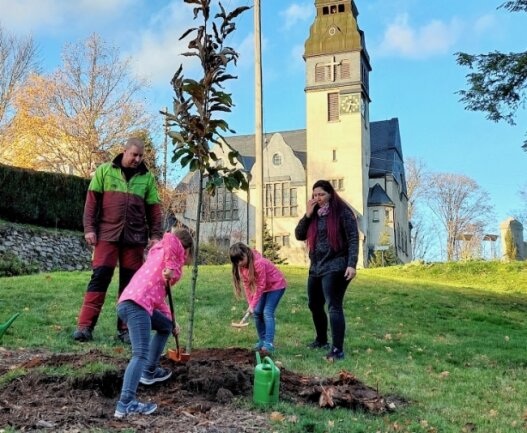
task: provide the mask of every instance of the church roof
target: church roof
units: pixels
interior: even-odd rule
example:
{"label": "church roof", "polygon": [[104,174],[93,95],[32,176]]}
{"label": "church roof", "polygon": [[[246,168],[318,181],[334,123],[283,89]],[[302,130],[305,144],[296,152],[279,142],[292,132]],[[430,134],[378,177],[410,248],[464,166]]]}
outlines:
{"label": "church roof", "polygon": [[394,206],[393,202],[382,187],[377,182],[374,186],[369,189],[368,199],[367,206]]}
{"label": "church roof", "polygon": [[[406,193],[406,184],[398,119],[394,118],[388,120],[370,122],[370,134],[371,156],[369,178],[377,178],[392,175],[402,188],[402,192]],[[250,171],[255,163],[255,135],[240,135],[225,137],[225,141],[240,153],[240,160],[245,170]],[[306,167],[306,129],[271,132],[264,134],[264,147],[275,133],[281,134],[284,140],[291,148],[296,157],[300,160],[304,168]],[[183,183],[189,183],[191,176],[187,176],[183,179]]]}
{"label": "church roof", "polygon": [[387,174],[391,174],[403,189],[402,191],[406,194],[406,184],[404,166],[398,118],[393,118],[389,120],[370,122],[370,136],[371,156],[369,174],[369,178],[374,178],[383,177]]}
{"label": "church roof", "polygon": [[[245,169],[250,171],[255,161],[255,137],[253,133],[252,135],[242,135],[225,137],[225,141],[241,154],[241,162]],[[301,130],[283,131],[276,132],[281,134],[284,140],[291,148],[296,157],[300,160],[303,166],[306,167],[306,129]],[[275,133],[274,132],[264,134],[264,147]]]}

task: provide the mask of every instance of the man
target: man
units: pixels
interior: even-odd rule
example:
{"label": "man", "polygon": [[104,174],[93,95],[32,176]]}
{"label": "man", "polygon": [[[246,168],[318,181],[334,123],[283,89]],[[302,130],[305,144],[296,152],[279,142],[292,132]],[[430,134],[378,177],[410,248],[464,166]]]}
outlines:
{"label": "man", "polygon": [[[140,138],[129,138],[124,147],[124,152],[120,154],[111,162],[103,164],[98,167],[88,189],[83,218],[86,243],[95,247],[92,262],[92,274],[79,315],[76,330],[72,335],[75,340],[81,342],[90,341],[105,299],[106,293],[116,267],[119,262],[119,296],[127,285],[136,271],[143,264],[144,250],[147,245],[151,246],[162,237],[162,216],[160,202],[154,177],[143,162],[145,144]],[[117,319],[118,339],[126,343],[130,342],[126,325]]]}

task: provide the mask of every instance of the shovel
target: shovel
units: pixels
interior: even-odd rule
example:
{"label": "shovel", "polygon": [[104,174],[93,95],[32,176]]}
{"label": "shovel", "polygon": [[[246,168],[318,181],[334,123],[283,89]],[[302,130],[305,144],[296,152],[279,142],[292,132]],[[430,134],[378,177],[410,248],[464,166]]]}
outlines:
{"label": "shovel", "polygon": [[243,317],[240,322],[231,322],[231,326],[235,328],[242,328],[248,326],[248,319],[250,315],[251,314],[249,309],[248,309]]}
{"label": "shovel", "polygon": [[[183,349],[180,349],[179,340],[178,334],[175,334],[176,350],[172,349],[168,349],[167,353],[167,357],[171,360],[178,363],[186,363],[190,358],[190,354],[184,352]],[[176,322],[172,296],[170,285],[168,281],[166,283],[166,290],[169,300],[169,304],[171,312],[172,318],[173,328],[176,329]]]}

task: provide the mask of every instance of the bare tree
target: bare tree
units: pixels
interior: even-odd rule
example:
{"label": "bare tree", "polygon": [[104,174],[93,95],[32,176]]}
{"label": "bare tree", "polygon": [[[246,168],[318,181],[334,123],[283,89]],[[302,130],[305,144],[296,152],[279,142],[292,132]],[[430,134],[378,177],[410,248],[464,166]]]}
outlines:
{"label": "bare tree", "polygon": [[430,175],[427,169],[425,162],[420,159],[410,158],[405,161],[406,182],[407,186],[408,204],[408,219],[412,225],[411,237],[412,257],[415,259],[424,259],[426,256],[431,246],[431,232],[427,229],[426,224],[427,219],[422,215],[423,211],[421,205],[425,200],[425,195],[427,180]]}
{"label": "bare tree", "polygon": [[493,210],[488,193],[482,190],[478,184],[472,179],[463,175],[447,173],[435,173],[430,176],[426,191],[427,203],[442,225],[446,232],[446,255],[448,261],[452,261],[456,256],[456,240],[465,233],[472,232],[474,227],[484,228],[494,219]]}
{"label": "bare tree", "polygon": [[118,48],[109,47],[98,35],[93,34],[82,43],[66,46],[63,52],[63,66],[50,76],[34,76],[29,79],[27,85],[17,93],[16,101],[17,115],[14,120],[17,137],[16,146],[20,155],[28,155],[27,149],[28,145],[34,157],[33,162],[38,168],[52,171],[67,172],[73,169],[75,173],[88,178],[94,165],[107,157],[107,152],[138,131],[142,134],[149,128],[151,119],[139,97],[146,83],[131,76],[129,60],[120,58]]}
{"label": "bare tree", "polygon": [[524,234],[527,229],[527,183],[519,190],[518,194],[522,200],[522,204],[521,207],[512,211],[512,216],[522,224],[524,228]]}
{"label": "bare tree", "polygon": [[4,140],[7,134],[7,128],[12,117],[12,103],[15,92],[25,81],[30,73],[38,69],[37,48],[30,36],[23,38],[17,38],[5,32],[0,24],[0,156],[2,156],[9,144],[7,140]]}

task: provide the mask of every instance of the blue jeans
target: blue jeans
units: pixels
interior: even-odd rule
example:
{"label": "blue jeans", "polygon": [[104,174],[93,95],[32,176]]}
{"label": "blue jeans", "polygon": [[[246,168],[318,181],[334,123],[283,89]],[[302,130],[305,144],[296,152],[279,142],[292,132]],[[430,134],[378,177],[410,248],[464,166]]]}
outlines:
{"label": "blue jeans", "polygon": [[275,290],[268,292],[264,292],[253,312],[255,321],[255,324],[259,340],[265,344],[272,345],[274,344],[275,329],[275,311],[279,302],[285,291],[285,287],[284,289]]}
{"label": "blue jeans", "polygon": [[343,348],[346,324],[343,309],[343,298],[350,280],[346,280],[343,272],[333,272],[319,277],[309,276],[307,285],[308,299],[308,306],[311,311],[316,333],[316,340],[323,344],[327,343],[327,337],[328,319],[324,307],[327,302],[332,335],[332,346],[342,351]]}
{"label": "blue jeans", "polygon": [[[132,350],[132,356],[125,371],[120,399],[122,403],[126,404],[135,399],[137,390],[142,373],[146,370],[153,372],[159,365],[159,360],[168,339],[171,334],[173,326],[172,321],[158,310],[154,310],[153,314],[151,317],[146,310],[132,301],[125,301],[117,305],[117,315],[126,323],[128,327]],[[157,331],[151,338],[151,330]]]}

